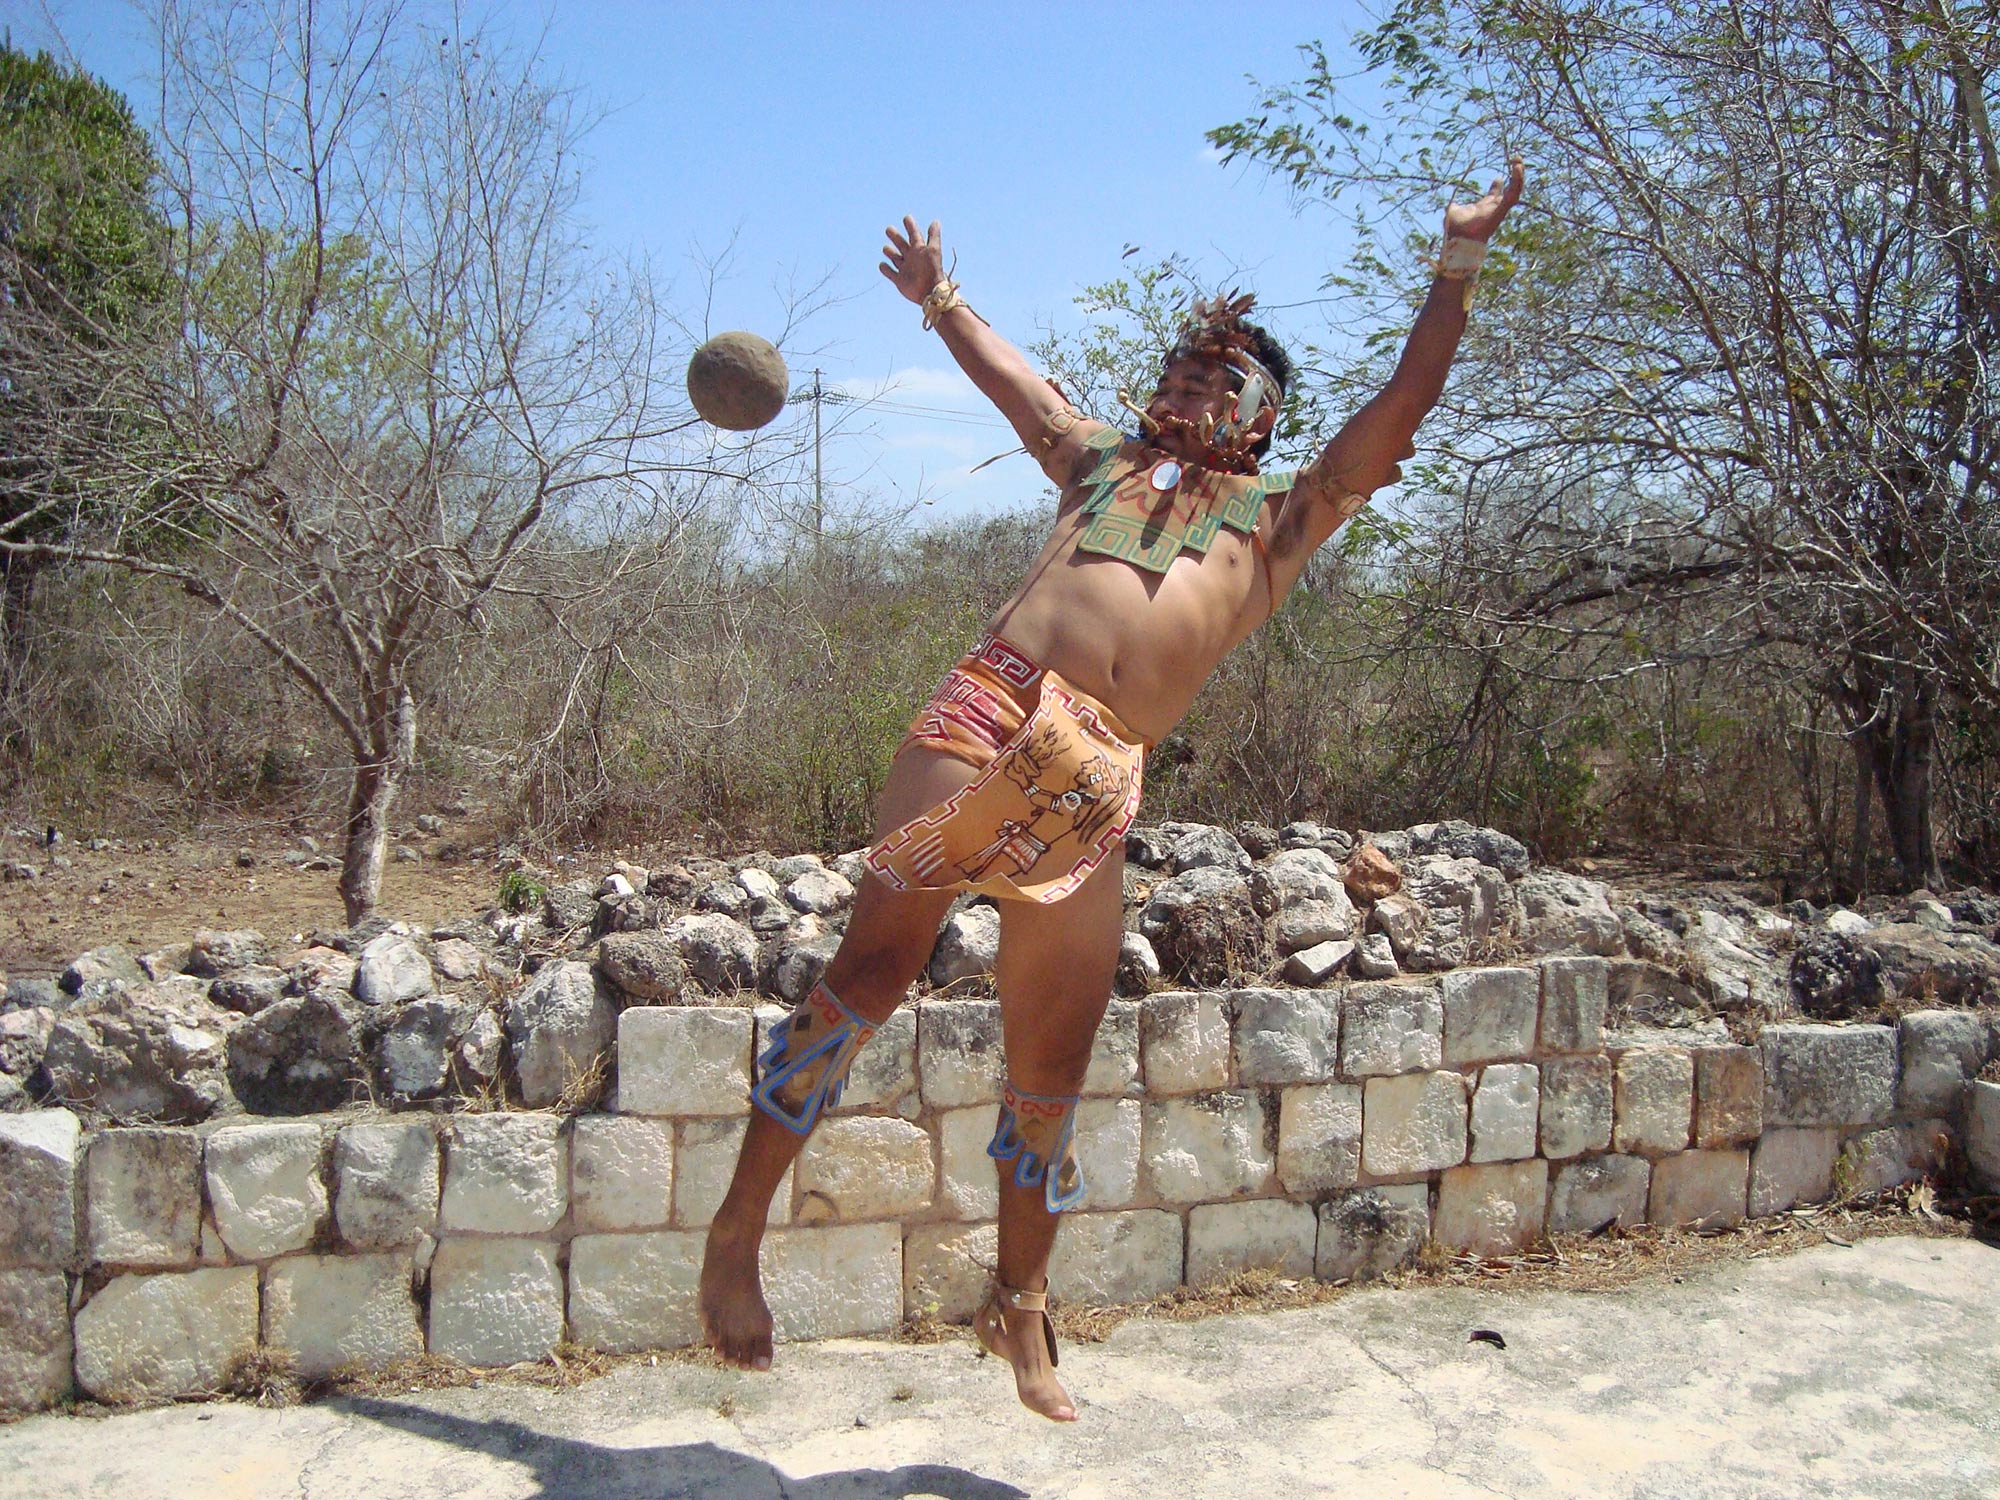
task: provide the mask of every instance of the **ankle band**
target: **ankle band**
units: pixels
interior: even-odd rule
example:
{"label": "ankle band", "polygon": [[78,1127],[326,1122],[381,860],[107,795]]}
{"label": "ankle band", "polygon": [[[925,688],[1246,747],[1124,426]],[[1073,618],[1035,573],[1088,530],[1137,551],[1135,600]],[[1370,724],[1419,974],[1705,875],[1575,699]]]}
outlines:
{"label": "ankle band", "polygon": [[759,1080],[752,1091],[753,1103],[798,1135],[808,1135],[825,1109],[837,1106],[853,1057],[874,1033],[876,1027],[845,1007],[823,981],[770,1033],[769,1044],[759,1060]]}
{"label": "ankle band", "polygon": [[1077,1096],[1040,1096],[1021,1091],[1010,1080],[1004,1089],[997,1129],[987,1151],[997,1162],[1015,1161],[1014,1181],[1018,1187],[1043,1186],[1045,1206],[1050,1213],[1061,1213],[1073,1207],[1083,1199],[1086,1187],[1074,1147],[1074,1117],[1079,1101]]}

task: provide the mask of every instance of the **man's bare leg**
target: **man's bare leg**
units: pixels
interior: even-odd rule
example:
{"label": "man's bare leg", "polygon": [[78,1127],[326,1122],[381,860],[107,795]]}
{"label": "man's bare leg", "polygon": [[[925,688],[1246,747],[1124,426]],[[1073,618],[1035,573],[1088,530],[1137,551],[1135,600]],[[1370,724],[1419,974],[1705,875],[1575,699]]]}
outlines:
{"label": "man's bare leg", "polygon": [[[1115,977],[1123,920],[1123,849],[1112,853],[1077,891],[1049,905],[1015,901],[1003,902],[998,975],[1008,1077],[1019,1090],[1038,1095],[1067,1096],[1079,1093]],[[999,1171],[998,1279],[1005,1287],[1042,1292],[1060,1216],[1047,1211],[1043,1185],[1016,1186],[1014,1162],[1000,1162]],[[1053,1370],[1038,1315],[1009,1315],[1001,1345],[1014,1370],[1019,1398],[1032,1409],[1055,1420],[1074,1420],[1077,1412]]]}
{"label": "man's bare leg", "polygon": [[[758,1258],[773,1193],[804,1144],[804,1138],[760,1110],[753,1107],[731,1185],[709,1228],[700,1281],[699,1306],[707,1341],[726,1362],[743,1368],[768,1369],[772,1352],[772,1318],[762,1293]],[[930,957],[939,925],[955,894],[949,891],[895,891],[871,875],[862,881],[847,930],[824,978],[843,1005],[873,1023],[887,1019]],[[976,767],[956,758],[913,747],[898,756],[885,785],[878,811],[878,838],[962,788],[978,774]]]}

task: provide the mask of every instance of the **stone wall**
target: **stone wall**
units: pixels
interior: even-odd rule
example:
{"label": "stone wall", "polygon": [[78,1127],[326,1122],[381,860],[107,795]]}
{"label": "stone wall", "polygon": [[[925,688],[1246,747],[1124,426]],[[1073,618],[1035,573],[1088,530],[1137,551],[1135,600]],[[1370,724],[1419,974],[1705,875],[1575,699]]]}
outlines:
{"label": "stone wall", "polygon": [[[1608,963],[1593,956],[1333,988],[1171,992],[1113,1002],[1097,1041],[1078,1122],[1089,1207],[1068,1217],[1051,1273],[1058,1294],[1081,1301],[1133,1301],[1256,1266],[1336,1280],[1374,1276],[1412,1259],[1426,1242],[1492,1257],[1605,1224],[1718,1225],[1941,1173],[1961,1148],[1977,1181],[2000,1188],[2000,1085],[1976,1077],[2000,1052],[2000,1017],[1981,1011],[1921,1011],[1888,1025],[1773,1025],[1745,1047],[1717,1028],[1607,1034]],[[611,1113],[357,1114],[90,1131],[62,1108],[0,1116],[0,1409],[34,1409],[80,1394],[118,1403],[224,1390],[260,1349],[311,1376],[428,1352],[482,1366],[539,1358],[564,1340],[618,1353],[693,1342],[698,1257],[745,1124],[751,1059],[780,1008],[636,1007],[618,1017],[618,1087]],[[915,1312],[961,1320],[978,1301],[995,1255],[993,1170],[984,1149],[996,1119],[1002,1053],[997,1004],[928,1000],[884,1025],[778,1195],[765,1254],[766,1285],[783,1338],[881,1332]]]}

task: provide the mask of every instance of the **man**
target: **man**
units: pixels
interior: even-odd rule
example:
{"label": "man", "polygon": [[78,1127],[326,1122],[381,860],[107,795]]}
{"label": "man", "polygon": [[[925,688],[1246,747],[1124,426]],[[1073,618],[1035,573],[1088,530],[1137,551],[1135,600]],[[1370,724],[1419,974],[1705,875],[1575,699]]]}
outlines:
{"label": "man", "polygon": [[1132,438],[1086,419],[974,312],[945,273],[939,224],[888,229],[882,270],[1008,420],[1062,494],[1054,529],[1040,557],[972,653],[947,675],[894,758],[878,808],[878,838],[844,938],[819,987],[776,1029],[761,1060],[753,1113],[731,1187],[710,1229],[701,1277],[700,1306],[710,1344],[733,1365],[768,1368],[773,1324],[759,1282],[758,1254],[771,1196],[859,1050],[923,968],[954,893],[978,889],[1000,898],[1001,940],[997,968],[1007,1083],[991,1148],[1000,1174],[997,1281],[974,1326],[982,1345],[1012,1365],[1021,1401],[1046,1417],[1072,1421],[1076,1411],[1055,1375],[1056,1343],[1045,1312],[1047,1266],[1060,1214],[1085,1196],[1071,1140],[1077,1096],[1112,985],[1122,937],[1124,836],[1138,807],[1144,753],[1176,725],[1219,660],[1270,616],[1317,547],[1396,475],[1419,423],[1437,400],[1466,322],[1471,287],[1487,242],[1522,191],[1520,160],[1479,202],[1448,208],[1438,275],[1389,384],[1297,475],[1257,472],[1292,369],[1269,335],[1242,319],[1251,299],[1200,304]]}

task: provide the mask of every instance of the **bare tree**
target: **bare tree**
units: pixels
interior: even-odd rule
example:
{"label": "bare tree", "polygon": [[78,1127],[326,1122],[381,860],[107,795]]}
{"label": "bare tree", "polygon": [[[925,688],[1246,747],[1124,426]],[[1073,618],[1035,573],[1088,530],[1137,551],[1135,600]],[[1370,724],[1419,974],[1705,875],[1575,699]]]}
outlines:
{"label": "bare tree", "polygon": [[593,253],[577,210],[585,111],[576,94],[548,79],[541,60],[468,25],[456,8],[286,0],[186,6],[167,0],[158,14],[162,85],[158,146],[175,226],[176,321],[164,339],[107,350],[49,339],[43,358],[97,361],[118,378],[97,383],[137,432],[94,456],[92,524],[58,544],[13,521],[0,534],[0,550],[133,569],[185,589],[257,641],[316,701],[353,756],[339,888],[350,922],[376,904],[395,797],[418,753],[418,668],[454,619],[476,626],[503,596],[532,595],[555,625],[600,582],[558,562],[561,552],[617,553],[613,584],[628,588],[634,568],[670,569],[711,482],[754,483],[761,464],[783,460],[783,442],[752,445],[717,464],[686,407],[678,375],[686,350],[667,330],[649,271]]}
{"label": "bare tree", "polygon": [[[1428,210],[1441,189],[1513,150],[1534,164],[1531,197],[1505,231],[1450,395],[1425,429],[1432,457],[1417,504],[1427,519],[1417,574],[1432,581],[1464,645],[1588,681],[1679,661],[1760,659],[1767,670],[1803,677],[1843,715],[1856,766],[1851,879],[1863,880],[1870,808],[1879,804],[1905,881],[1939,878],[1932,823],[1940,744],[1985,766],[2000,743],[2000,536],[1994,486],[2000,163],[1990,122],[2000,39],[1990,8],[1876,0],[1661,0],[1407,0],[1358,41],[1387,94],[1388,120],[1367,120],[1323,51],[1307,49],[1308,78],[1266,96],[1261,114],[1213,133],[1224,148],[1262,161],[1305,195],[1335,201],[1351,189]],[[1361,254],[1331,284],[1350,301],[1378,305],[1411,295],[1425,247],[1394,212],[1364,222]],[[1960,853],[1993,866],[2000,852],[1990,811],[1960,826]]]}

